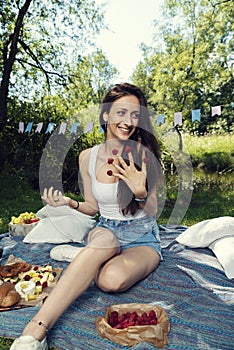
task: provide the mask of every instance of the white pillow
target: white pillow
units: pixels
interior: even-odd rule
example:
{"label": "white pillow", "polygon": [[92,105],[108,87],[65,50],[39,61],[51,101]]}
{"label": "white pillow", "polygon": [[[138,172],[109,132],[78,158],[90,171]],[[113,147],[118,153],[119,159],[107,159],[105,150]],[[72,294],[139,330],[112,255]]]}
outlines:
{"label": "white pillow", "polygon": [[230,279],[234,278],[234,234],[233,236],[229,236],[222,238],[219,239],[211,244],[209,247],[213,252],[216,256],[219,262],[222,266],[227,277]]}
{"label": "white pillow", "polygon": [[202,221],[192,226],[187,229],[176,238],[177,242],[184,245],[194,248],[204,247],[208,247],[211,243],[223,237],[228,236],[234,235],[234,217],[225,216],[221,217]]}
{"label": "white pillow", "polygon": [[84,243],[87,235],[89,231],[93,228],[96,222],[91,216],[82,213],[67,206],[54,207],[47,205],[37,212],[36,216],[41,218],[37,225],[26,235],[23,241],[25,243],[62,243],[73,242]]}

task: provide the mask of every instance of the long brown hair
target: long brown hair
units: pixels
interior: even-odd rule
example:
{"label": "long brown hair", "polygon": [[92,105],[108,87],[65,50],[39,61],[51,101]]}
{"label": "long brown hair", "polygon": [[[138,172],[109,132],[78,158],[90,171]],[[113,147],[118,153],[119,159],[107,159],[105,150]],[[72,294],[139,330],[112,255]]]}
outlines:
{"label": "long brown hair", "polygon": [[[149,195],[161,177],[161,156],[159,144],[155,136],[150,117],[145,96],[141,89],[134,85],[126,83],[121,84],[117,84],[107,93],[102,102],[100,116],[100,124],[106,136],[107,132],[107,125],[103,117],[104,112],[109,114],[113,102],[114,102],[120,98],[129,95],[134,95],[139,100],[140,106],[140,116],[138,125],[135,131],[127,141],[123,141],[124,145],[131,147],[136,168],[140,170],[141,168],[143,152],[147,163],[147,190]],[[139,208],[139,203],[134,200],[133,195],[131,191],[124,181],[120,180],[118,186],[118,198],[120,209],[124,215],[131,213],[133,216]],[[128,164],[128,156],[125,147],[123,147],[122,157]],[[135,146],[137,141],[138,147]]]}

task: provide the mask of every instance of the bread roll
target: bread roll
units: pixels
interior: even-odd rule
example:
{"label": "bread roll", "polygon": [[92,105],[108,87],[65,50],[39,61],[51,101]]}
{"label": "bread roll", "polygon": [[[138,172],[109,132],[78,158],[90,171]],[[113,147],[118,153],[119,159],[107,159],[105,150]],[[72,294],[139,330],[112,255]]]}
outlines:
{"label": "bread roll", "polygon": [[8,282],[4,282],[1,286],[0,284],[0,306],[3,307],[8,307],[12,306],[18,302],[20,300],[20,296],[18,292],[17,293],[13,284]]}

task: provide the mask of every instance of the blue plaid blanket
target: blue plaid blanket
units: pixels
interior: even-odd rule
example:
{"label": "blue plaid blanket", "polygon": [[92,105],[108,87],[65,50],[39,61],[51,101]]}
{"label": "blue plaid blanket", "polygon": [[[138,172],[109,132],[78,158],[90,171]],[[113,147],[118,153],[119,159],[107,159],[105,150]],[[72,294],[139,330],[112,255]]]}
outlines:
{"label": "blue plaid blanket", "polygon": [[[167,311],[171,326],[167,349],[202,350],[228,350],[234,349],[234,287],[233,280],[228,280],[213,253],[208,249],[189,249],[177,243],[175,239],[185,228],[176,226],[172,228],[160,226],[160,230],[164,259],[154,273],[127,291],[119,294],[102,292],[95,285],[91,285],[85,293],[71,305],[50,331],[48,337],[49,346],[62,350],[92,350],[102,349],[107,350],[125,349],[129,347],[124,347],[99,337],[95,325],[95,319],[99,316],[103,316],[107,306],[115,304],[132,303],[151,303],[162,306]],[[22,238],[18,236],[4,252],[2,264],[9,254],[13,254],[32,264],[43,264],[50,262],[55,267],[66,268],[67,263],[59,263],[51,260],[49,254],[54,245],[48,244],[28,244],[22,243]],[[0,312],[0,336],[15,338],[20,335],[24,326],[34,315],[38,307],[31,307],[22,309]],[[155,349],[151,343],[142,342],[132,347],[133,350],[142,350]]]}

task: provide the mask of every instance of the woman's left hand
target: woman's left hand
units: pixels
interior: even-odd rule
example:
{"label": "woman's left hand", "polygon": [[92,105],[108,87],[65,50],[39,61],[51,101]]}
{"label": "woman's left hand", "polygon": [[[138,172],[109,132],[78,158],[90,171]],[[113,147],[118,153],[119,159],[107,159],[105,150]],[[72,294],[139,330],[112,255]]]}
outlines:
{"label": "woman's left hand", "polygon": [[62,195],[62,192],[58,190],[54,190],[53,187],[48,188],[50,189],[45,188],[43,192],[43,196],[41,197],[45,202],[54,207],[65,205],[70,205],[71,202],[71,198],[67,197]]}
{"label": "woman's left hand", "polygon": [[118,173],[113,172],[113,175],[124,181],[128,186],[133,193],[137,198],[142,198],[146,197],[147,193],[146,188],[146,175],[147,173],[146,168],[146,164],[144,161],[144,155],[143,157],[141,169],[140,171],[135,167],[133,157],[131,152],[128,153],[129,161],[129,165],[127,165],[127,164],[122,157],[118,157],[119,164],[113,164],[116,168],[118,171]]}

